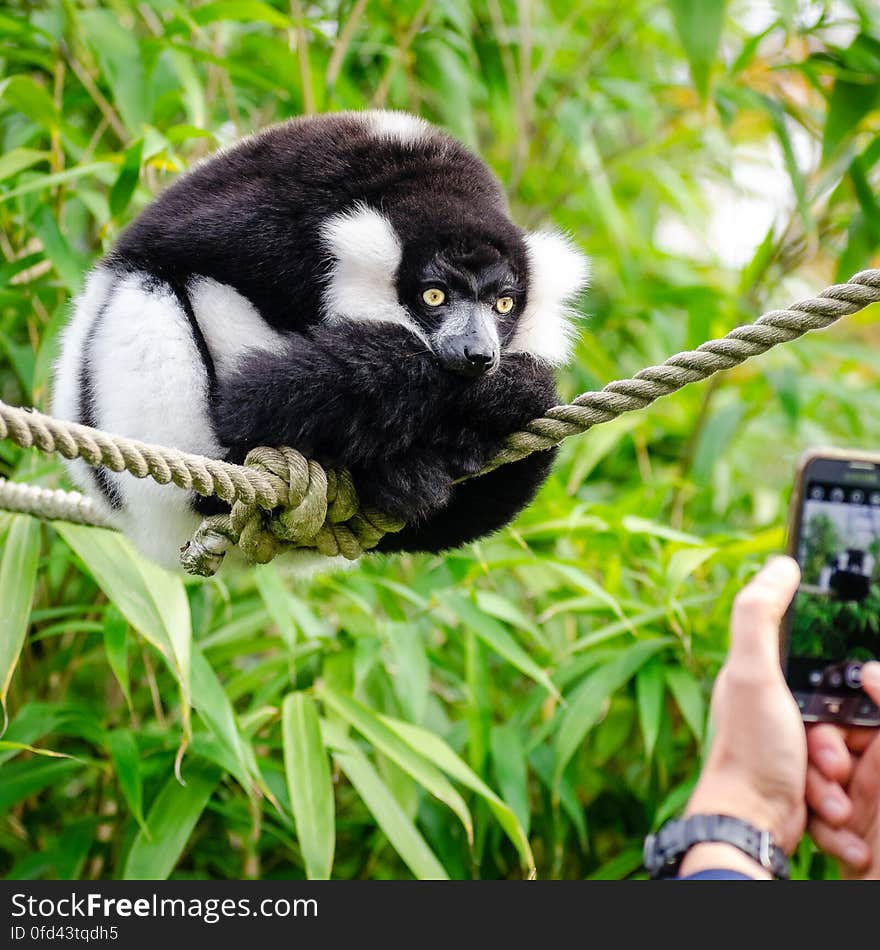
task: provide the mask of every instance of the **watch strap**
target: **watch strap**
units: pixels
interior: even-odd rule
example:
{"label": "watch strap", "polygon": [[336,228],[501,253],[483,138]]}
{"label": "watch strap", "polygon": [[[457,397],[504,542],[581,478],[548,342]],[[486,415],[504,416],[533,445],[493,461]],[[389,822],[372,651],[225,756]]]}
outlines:
{"label": "watch strap", "polygon": [[710,815],[696,814],[684,819],[673,820],[664,825],[656,834],[649,835],[645,842],[644,864],[653,879],[675,877],[685,855],[696,844],[708,842],[728,844],[740,850],[778,878],[788,878],[790,873],[789,863],[785,854],[776,844],[771,832],[759,829],[741,819],[726,815]]}

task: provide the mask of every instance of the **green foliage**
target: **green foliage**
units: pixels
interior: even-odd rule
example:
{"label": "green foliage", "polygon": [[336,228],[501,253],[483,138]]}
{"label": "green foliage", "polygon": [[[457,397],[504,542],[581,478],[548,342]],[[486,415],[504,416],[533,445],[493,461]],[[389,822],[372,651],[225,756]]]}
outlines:
{"label": "green foliage", "polygon": [[866,660],[875,658],[877,639],[880,632],[878,621],[880,614],[880,585],[872,584],[866,597],[860,601],[840,601],[829,595],[805,594],[799,598],[792,623],[792,649],[799,657],[845,657]]}
{"label": "green foliage", "polygon": [[[166,577],[106,532],[0,516],[0,683],[10,722],[0,744],[0,872],[11,878],[190,877],[615,877],[639,875],[641,837],[683,805],[698,768],[710,685],[726,648],[730,600],[757,563],[782,547],[785,507],[795,459],[810,444],[876,445],[880,439],[877,308],[567,444],[540,498],[509,531],[446,557],[369,558],[351,571],[305,581],[288,578],[280,565],[199,582]],[[59,330],[85,271],[151,197],[194,162],[252,129],[308,111],[385,106],[420,112],[480,150],[508,188],[513,215],[524,227],[565,227],[594,259],[593,288],[585,298],[577,358],[559,379],[565,397],[625,375],[878,261],[880,128],[877,8],[865,1],[753,4],[591,0],[580,2],[325,0],[307,3],[57,0],[3,8],[0,26],[0,399],[45,408]],[[746,167],[775,170],[772,190],[725,225],[729,235],[753,234],[735,260],[718,256],[718,218],[747,186]],[[0,474],[56,486],[64,481],[58,461],[0,443]],[[807,844],[797,858],[799,875],[835,875]]]}
{"label": "green foliage", "polygon": [[821,571],[829,564],[831,558],[836,557],[841,550],[842,545],[833,521],[826,513],[818,512],[811,517],[804,527],[803,541],[802,574],[803,581],[808,584],[818,584]]}

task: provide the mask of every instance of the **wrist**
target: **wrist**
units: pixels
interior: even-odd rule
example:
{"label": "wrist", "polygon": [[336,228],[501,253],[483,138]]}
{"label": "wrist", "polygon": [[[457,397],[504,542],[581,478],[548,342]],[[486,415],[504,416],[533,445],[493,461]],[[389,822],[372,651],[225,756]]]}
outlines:
{"label": "wrist", "polygon": [[680,878],[708,870],[722,870],[737,871],[757,880],[773,880],[772,873],[742,851],[732,845],[718,842],[704,842],[695,845],[688,850],[683,859],[678,874]]}
{"label": "wrist", "polygon": [[794,852],[803,831],[793,833],[792,829],[798,824],[797,815],[805,810],[803,804],[796,806],[789,802],[783,805],[760,793],[748,783],[706,773],[700,780],[689,801],[685,813],[685,817],[695,814],[723,814],[740,819],[761,830],[772,833],[775,844],[789,856]]}

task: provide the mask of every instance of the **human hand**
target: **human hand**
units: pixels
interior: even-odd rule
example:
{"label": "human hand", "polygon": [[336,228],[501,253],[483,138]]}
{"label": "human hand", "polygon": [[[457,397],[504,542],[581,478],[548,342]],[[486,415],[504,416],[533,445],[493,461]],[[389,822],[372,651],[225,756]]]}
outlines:
{"label": "human hand", "polygon": [[[796,590],[800,575],[796,561],[786,557],[773,558],[736,597],[731,618],[731,641],[729,654],[713,689],[712,710],[714,737],[708,758],[685,814],[725,814],[743,819],[759,829],[772,831],[776,844],[790,855],[798,844],[806,825],[805,786],[807,755],[805,730],[795,701],[785,681],[779,658],[779,624]],[[721,867],[744,871],[754,877],[770,877],[765,869],[729,845],[704,844],[690,849],[680,868],[681,876],[710,868]]]}
{"label": "human hand", "polygon": [[[808,830],[818,846],[840,860],[842,877],[849,879],[880,880],[880,729],[864,727],[842,728],[831,724],[821,724],[810,728],[808,735],[809,763],[807,781],[807,800],[812,812]],[[864,663],[861,676],[863,688],[875,703],[880,703],[880,662]]]}

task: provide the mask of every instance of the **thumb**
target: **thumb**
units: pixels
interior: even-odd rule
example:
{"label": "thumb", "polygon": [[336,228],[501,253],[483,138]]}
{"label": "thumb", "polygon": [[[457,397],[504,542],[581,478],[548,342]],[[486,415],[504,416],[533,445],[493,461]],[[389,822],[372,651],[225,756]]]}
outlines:
{"label": "thumb", "polygon": [[880,705],[880,662],[873,661],[863,664],[861,671],[861,682],[864,690],[868,695],[876,704]]}
{"label": "thumb", "polygon": [[770,560],[739,593],[735,599],[731,620],[731,642],[728,663],[749,668],[756,671],[761,668],[779,669],[779,625],[796,591],[800,577],[799,567],[795,561],[788,557],[777,557]]}

